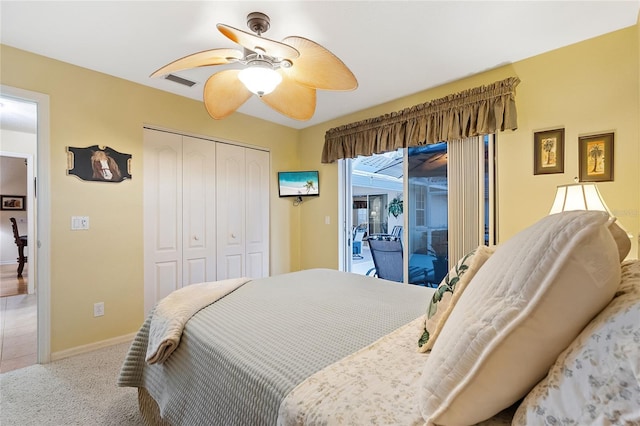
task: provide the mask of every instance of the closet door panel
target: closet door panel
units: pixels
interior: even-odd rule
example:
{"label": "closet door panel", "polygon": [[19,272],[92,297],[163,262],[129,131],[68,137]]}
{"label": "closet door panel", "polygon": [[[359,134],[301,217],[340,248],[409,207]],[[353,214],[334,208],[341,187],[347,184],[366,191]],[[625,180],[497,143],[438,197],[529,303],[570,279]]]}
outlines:
{"label": "closet door panel", "polygon": [[215,142],[184,136],[183,141],[183,177],[182,181],[183,227],[183,285],[215,280],[216,276],[216,260],[215,225],[216,221],[215,202]]}
{"label": "closet door panel", "polygon": [[252,278],[257,278],[264,277],[268,276],[268,272],[265,267],[265,258],[264,253],[260,252],[253,252],[251,253],[247,253],[246,257],[247,261],[247,270],[245,275]]}
{"label": "closet door panel", "polygon": [[268,152],[251,149],[246,149],[246,156],[246,238],[246,275],[252,278],[265,277],[269,275],[269,188],[270,166]]}
{"label": "closet door panel", "polygon": [[216,169],[217,179],[216,184],[217,212],[217,279],[237,278],[245,275],[245,195],[245,148],[221,143],[216,147]]}
{"label": "closet door panel", "polygon": [[224,264],[220,267],[226,274],[224,278],[217,278],[219,279],[236,278],[245,276],[243,259],[245,255],[239,254],[237,255],[228,255],[224,257]]}
{"label": "closet door panel", "polygon": [[182,219],[181,200],[181,189],[179,185],[179,176],[182,170],[179,158],[180,146],[170,147],[165,145],[157,148],[153,154],[156,158],[152,165],[151,175],[155,176],[154,181],[150,183],[153,187],[156,208],[154,218],[157,225],[156,230],[155,248],[159,256],[167,258],[178,259],[181,254],[180,240],[182,234],[179,224]]}
{"label": "closet door panel", "polygon": [[178,272],[180,269],[180,262],[174,261],[169,262],[157,262],[155,265],[155,274],[154,287],[156,300],[160,300],[168,295],[176,289],[176,283],[180,282]]}
{"label": "closet door panel", "polygon": [[144,173],[143,182],[144,249],[145,313],[149,313],[157,301],[182,285],[182,189],[181,185],[182,175],[182,137],[174,134],[143,129],[143,167]]}
{"label": "closet door panel", "polygon": [[205,256],[200,258],[196,258],[188,259],[184,260],[183,265],[183,286],[190,284],[196,283],[200,283],[208,281],[206,274],[208,268],[207,265],[207,260]]}

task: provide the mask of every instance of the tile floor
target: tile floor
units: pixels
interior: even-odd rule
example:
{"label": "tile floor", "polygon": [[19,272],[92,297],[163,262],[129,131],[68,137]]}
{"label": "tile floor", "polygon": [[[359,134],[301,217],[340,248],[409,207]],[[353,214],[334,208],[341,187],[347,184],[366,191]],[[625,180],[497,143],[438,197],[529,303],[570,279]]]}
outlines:
{"label": "tile floor", "polygon": [[361,259],[357,257],[353,257],[351,271],[358,274],[365,275],[370,269],[374,267],[373,261],[370,252],[369,246],[363,243],[361,250],[360,256],[362,257]]}
{"label": "tile floor", "polygon": [[[20,294],[11,296],[0,297],[0,373],[9,371],[35,364],[37,360],[37,312],[36,295]],[[15,276],[15,267],[6,268],[4,264],[1,270],[3,284],[14,285],[12,281],[16,281]],[[27,278],[26,267],[23,275]],[[5,273],[8,268],[10,274]]]}

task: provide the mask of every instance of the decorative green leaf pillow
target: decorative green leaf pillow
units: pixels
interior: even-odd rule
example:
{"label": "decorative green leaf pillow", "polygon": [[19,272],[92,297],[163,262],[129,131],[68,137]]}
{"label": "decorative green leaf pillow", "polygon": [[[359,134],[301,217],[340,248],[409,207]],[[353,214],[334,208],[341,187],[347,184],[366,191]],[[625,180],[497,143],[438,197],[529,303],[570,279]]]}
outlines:
{"label": "decorative green leaf pillow", "polygon": [[445,277],[436,290],[429,304],[426,312],[423,332],[418,342],[419,352],[426,352],[430,350],[455,304],[471,279],[495,250],[495,246],[489,247],[481,245],[479,247],[463,256],[449,272]]}

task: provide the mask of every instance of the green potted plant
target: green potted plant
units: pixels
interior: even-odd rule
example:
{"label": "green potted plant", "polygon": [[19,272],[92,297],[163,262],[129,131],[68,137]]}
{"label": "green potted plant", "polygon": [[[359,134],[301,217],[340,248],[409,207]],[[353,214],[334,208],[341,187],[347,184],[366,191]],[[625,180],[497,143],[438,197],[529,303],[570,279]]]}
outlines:
{"label": "green potted plant", "polygon": [[401,214],[403,213],[403,201],[400,194],[394,198],[392,200],[389,204],[388,207],[388,213],[392,215],[396,218]]}

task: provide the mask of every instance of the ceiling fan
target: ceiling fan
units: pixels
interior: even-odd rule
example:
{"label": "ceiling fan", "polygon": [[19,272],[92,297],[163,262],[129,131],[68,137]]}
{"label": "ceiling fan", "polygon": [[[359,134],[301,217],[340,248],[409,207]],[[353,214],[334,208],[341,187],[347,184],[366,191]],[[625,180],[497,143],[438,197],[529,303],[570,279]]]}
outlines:
{"label": "ceiling fan", "polygon": [[358,85],[356,78],[346,65],[336,56],[320,45],[303,37],[293,36],[287,37],[281,42],[265,38],[261,35],[270,28],[270,18],[263,13],[254,12],[247,15],[247,25],[255,35],[224,24],[217,24],[217,29],[225,36],[242,47],[243,49],[218,48],[189,55],[170,63],[154,72],[151,77],[165,76],[173,72],[197,67],[232,64],[243,64],[243,69],[228,69],[213,74],[206,82],[204,88],[204,104],[209,115],[215,119],[221,119],[233,113],[254,94],[258,95],[263,102],[285,116],[302,121],[310,119],[314,115],[316,104],[316,90],[348,91],[356,89]]}

